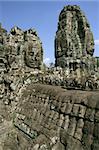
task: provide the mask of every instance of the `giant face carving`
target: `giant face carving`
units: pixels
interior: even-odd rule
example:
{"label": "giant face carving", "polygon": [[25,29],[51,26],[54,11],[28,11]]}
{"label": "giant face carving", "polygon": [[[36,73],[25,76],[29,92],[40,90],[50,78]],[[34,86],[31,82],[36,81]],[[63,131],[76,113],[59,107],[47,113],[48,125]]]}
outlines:
{"label": "giant face carving", "polygon": [[38,68],[40,64],[40,57],[39,52],[39,48],[32,43],[30,43],[26,45],[25,58],[25,62],[28,67],[33,68]]}
{"label": "giant face carving", "polygon": [[36,68],[40,69],[43,59],[43,53],[42,44],[35,30],[33,29],[28,29],[30,30],[26,31],[24,35],[25,35],[25,46],[24,44],[25,48],[25,63],[28,67],[32,68]]}

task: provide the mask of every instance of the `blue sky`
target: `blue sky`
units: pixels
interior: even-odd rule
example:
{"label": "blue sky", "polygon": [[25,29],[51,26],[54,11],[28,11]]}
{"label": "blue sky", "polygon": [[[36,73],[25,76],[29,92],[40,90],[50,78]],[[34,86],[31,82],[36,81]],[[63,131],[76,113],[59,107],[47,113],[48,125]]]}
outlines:
{"label": "blue sky", "polygon": [[46,63],[53,62],[54,62],[54,43],[55,33],[57,29],[58,17],[60,12],[63,8],[66,5],[71,4],[71,5],[75,4],[79,5],[84,12],[90,24],[92,32],[93,32],[95,41],[95,51],[94,55],[97,56],[99,56],[99,1],[89,0],[90,1],[80,0],[81,1],[70,0],[66,1],[62,0],[57,0],[35,1],[31,0],[33,1],[13,1],[15,0],[9,1],[4,0],[2,1],[0,0],[0,22],[2,23],[3,27],[7,29],[9,31],[14,25],[18,26],[24,30],[28,29],[32,27],[36,29],[41,40],[43,44],[44,52],[44,60]]}

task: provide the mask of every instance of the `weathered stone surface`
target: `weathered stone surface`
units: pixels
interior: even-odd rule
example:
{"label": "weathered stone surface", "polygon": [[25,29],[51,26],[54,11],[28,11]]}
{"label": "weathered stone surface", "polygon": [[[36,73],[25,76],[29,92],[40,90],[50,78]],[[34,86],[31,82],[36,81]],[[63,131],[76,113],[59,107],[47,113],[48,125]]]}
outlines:
{"label": "weathered stone surface", "polygon": [[[7,33],[4,29],[0,28],[1,29],[0,32],[1,36],[2,34],[5,35],[1,38],[4,38],[4,42],[1,42],[0,49],[1,50],[0,54],[2,54],[2,57],[0,57],[1,60],[3,56],[8,58],[6,58],[7,63],[7,67],[14,69],[19,69],[19,67],[24,67],[26,66],[30,68],[40,68],[42,64],[43,58],[43,51],[42,44],[39,37],[38,37],[37,33],[34,29],[30,29],[26,31],[23,31],[19,28],[15,26],[15,27],[12,28],[9,34],[7,34]],[[1,61],[0,64],[1,66]],[[2,33],[3,32],[5,33]],[[3,60],[2,61],[3,63]]]}
{"label": "weathered stone surface", "polygon": [[[80,9],[79,6],[73,5],[75,6],[65,6],[61,12],[59,16],[58,29],[58,31],[56,33],[56,60],[58,56],[62,56],[75,57],[80,57],[87,54],[92,55],[93,55],[94,49],[94,42],[92,33],[90,29],[90,26],[84,14]],[[74,56],[71,56],[72,55]]]}
{"label": "weathered stone surface", "polygon": [[25,62],[27,65],[28,66],[31,68],[39,68],[39,70],[42,64],[43,58],[43,53],[42,44],[37,34],[36,30],[32,29],[30,29],[24,32],[25,46]]}
{"label": "weathered stone surface", "polygon": [[[98,102],[99,102],[99,98],[97,99],[99,96],[98,90],[97,92],[76,91],[72,91],[64,90],[58,87],[36,84],[34,85],[32,84],[26,88],[27,89],[23,91],[23,94],[19,103],[18,108],[16,111],[16,116],[14,120],[14,124],[19,130],[19,132],[23,132],[25,135],[30,137],[30,133],[27,131],[33,131],[39,133],[35,137],[35,138],[31,136],[31,138],[36,140],[36,143],[41,144],[39,140],[39,136],[43,134],[45,135],[48,142],[50,145],[51,141],[48,139],[52,138],[53,143],[56,143],[53,145],[52,143],[50,146],[52,145],[52,149],[59,149],[60,146],[62,150],[63,149],[78,150],[80,149],[83,150],[87,150],[87,148],[91,150],[92,145],[94,147],[98,147],[98,144],[96,144],[96,138],[98,141],[98,114],[96,110],[95,112]],[[95,106],[84,105],[82,102],[82,95],[90,102],[91,97],[94,97]],[[65,112],[61,111],[63,106],[63,100],[65,97],[64,106],[66,103]],[[79,103],[76,103],[75,99],[79,98],[78,97],[78,95],[81,100]],[[22,130],[22,127],[25,123],[26,127],[25,126]],[[76,108],[77,108],[77,110],[75,114],[74,111]],[[58,139],[53,137],[59,137],[58,142],[57,140]],[[42,144],[46,143],[44,139]],[[75,95],[75,98],[73,98],[73,95]],[[56,139],[57,142],[55,142],[55,139]],[[43,115],[43,119],[41,119],[42,117]],[[96,120],[94,116],[96,116]],[[48,144],[46,144],[47,146],[48,148]]]}
{"label": "weathered stone surface", "polygon": [[[9,33],[4,29],[0,26],[0,150],[12,150],[16,149],[21,150],[86,150],[99,150],[99,134],[98,130],[99,126],[99,95],[98,91],[99,85],[98,58],[93,59],[93,47],[94,49],[93,37],[86,19],[79,7],[75,6],[68,6],[64,8],[59,17],[59,22],[58,31],[56,35],[56,45],[57,63],[60,63],[62,59],[62,67],[55,67],[53,66],[49,68],[42,66],[43,57],[43,53],[42,44],[35,30],[31,29],[24,31],[17,27],[13,27]],[[67,63],[69,67],[66,66],[66,62]],[[60,48],[62,48],[59,53]],[[65,27],[66,20],[67,22]]]}
{"label": "weathered stone surface", "polygon": [[1,22],[0,24],[0,45],[4,43],[7,33],[7,31],[3,28],[2,27]]}
{"label": "weathered stone surface", "polygon": [[67,75],[70,76],[76,76],[80,78],[82,76],[83,78],[83,75],[87,76],[88,74],[91,75],[91,71],[94,71],[96,67],[95,58],[93,58],[94,48],[94,42],[93,35],[91,31],[90,26],[84,14],[80,9],[80,7],[75,5],[73,6],[72,6],[69,5],[64,7],[59,16],[58,28],[56,33],[55,42],[55,65],[57,66],[61,66],[61,67],[66,69],[67,71]]}
{"label": "weathered stone surface", "polygon": [[98,69],[99,67],[99,57],[96,57],[96,62]]}

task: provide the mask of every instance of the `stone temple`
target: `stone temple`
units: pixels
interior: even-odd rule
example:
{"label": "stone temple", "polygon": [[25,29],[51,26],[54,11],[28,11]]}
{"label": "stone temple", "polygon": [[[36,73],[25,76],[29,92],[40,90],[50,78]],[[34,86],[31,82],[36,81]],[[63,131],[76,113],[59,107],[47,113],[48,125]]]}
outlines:
{"label": "stone temple", "polygon": [[58,27],[55,38],[55,66],[48,67],[43,64],[43,50],[42,43],[35,29],[32,28],[28,30],[24,31],[16,26],[11,29],[9,33],[0,25],[0,150],[99,150],[99,57],[93,57],[94,49],[94,41],[92,32],[89,24],[86,17],[79,7],[75,5],[71,6],[70,5],[64,7],[59,16]]}
{"label": "stone temple", "polygon": [[84,14],[81,10],[79,6],[68,6],[64,7],[59,16],[58,27],[56,34],[55,41],[55,65],[66,69],[67,71],[67,75],[70,76],[74,73],[78,76],[81,76],[81,74],[87,74],[87,73],[91,74],[96,68],[95,58],[93,58],[94,48],[94,40],[92,32],[89,24]]}
{"label": "stone temple", "polygon": [[[1,27],[0,28],[0,43],[1,51],[0,55],[4,55],[2,54],[5,53],[6,53],[6,55],[4,54],[6,57],[7,64],[3,64],[1,65],[5,65],[6,68],[14,68],[12,69],[25,68],[23,67],[27,66],[27,68],[39,68],[39,70],[41,66],[43,61],[43,53],[42,44],[39,37],[38,36],[36,31],[34,30],[36,29],[30,29],[26,31],[23,31],[19,28],[15,26],[15,27],[12,28],[9,34],[7,34],[7,31]],[[2,66],[0,69],[2,70]],[[3,49],[4,46],[4,51]],[[0,56],[2,57],[4,56]],[[2,61],[3,63],[3,60]]]}

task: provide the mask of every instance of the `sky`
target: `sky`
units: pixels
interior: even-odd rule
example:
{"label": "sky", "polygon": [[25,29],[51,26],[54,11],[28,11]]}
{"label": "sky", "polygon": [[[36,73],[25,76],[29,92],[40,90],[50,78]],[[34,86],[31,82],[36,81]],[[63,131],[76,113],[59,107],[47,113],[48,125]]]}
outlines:
{"label": "sky", "polygon": [[66,4],[67,5],[79,5],[81,9],[85,14],[87,18],[89,23],[90,23],[91,29],[93,33],[95,42],[95,49],[94,56],[99,56],[99,1],[97,0],[78,0],[80,1],[72,0],[44,0],[46,1],[40,0],[20,0],[22,1],[16,0],[18,1],[12,0],[0,0],[0,23],[1,21],[3,27],[9,32],[12,27],[16,25],[17,26],[24,30],[26,30],[32,27],[33,28],[35,28],[43,44],[44,54],[44,61],[46,64],[49,63],[54,62],[54,44],[55,34],[57,30],[58,17],[60,12]]}

